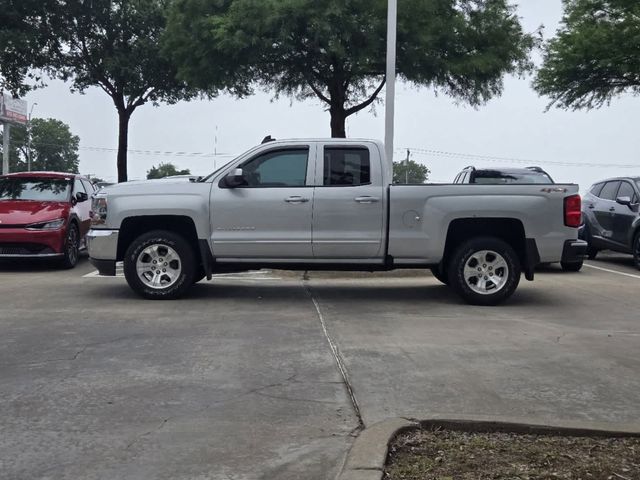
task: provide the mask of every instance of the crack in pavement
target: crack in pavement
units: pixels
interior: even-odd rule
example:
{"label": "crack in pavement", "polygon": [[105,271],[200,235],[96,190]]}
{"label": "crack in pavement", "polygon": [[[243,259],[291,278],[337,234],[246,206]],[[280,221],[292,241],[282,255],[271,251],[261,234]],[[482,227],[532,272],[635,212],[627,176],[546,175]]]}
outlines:
{"label": "crack in pavement", "polygon": [[169,417],[164,419],[163,419],[159,425],[152,429],[138,436],[133,440],[126,446],[125,450],[127,450],[133,446],[136,443],[143,438],[162,429],[167,422],[174,417]]}
{"label": "crack in pavement", "polygon": [[328,332],[320,306],[313,294],[311,287],[308,283],[308,276],[306,271],[302,279],[304,288],[315,308],[324,336],[327,341],[346,389],[356,416],[358,421],[358,426],[353,430],[356,432],[364,429],[365,425],[363,419],[355,394],[353,387],[349,379],[347,369],[343,359],[335,342],[331,337]]}

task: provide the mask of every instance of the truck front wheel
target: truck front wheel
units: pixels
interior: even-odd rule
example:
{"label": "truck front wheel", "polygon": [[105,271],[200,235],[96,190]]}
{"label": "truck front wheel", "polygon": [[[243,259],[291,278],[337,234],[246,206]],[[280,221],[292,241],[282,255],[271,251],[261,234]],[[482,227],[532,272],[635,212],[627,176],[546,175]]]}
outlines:
{"label": "truck front wheel", "polygon": [[497,305],[511,296],[519,285],[521,274],[521,267],[519,259],[512,247],[501,239],[490,237],[480,237],[469,240],[458,247],[451,258],[448,270],[450,286],[468,303],[476,305]]}
{"label": "truck front wheel", "polygon": [[196,268],[193,249],[184,238],[174,232],[158,230],[143,234],[134,240],[126,251],[124,262],[124,273],[129,286],[139,295],[148,299],[175,299],[181,297],[193,285],[196,273]]}

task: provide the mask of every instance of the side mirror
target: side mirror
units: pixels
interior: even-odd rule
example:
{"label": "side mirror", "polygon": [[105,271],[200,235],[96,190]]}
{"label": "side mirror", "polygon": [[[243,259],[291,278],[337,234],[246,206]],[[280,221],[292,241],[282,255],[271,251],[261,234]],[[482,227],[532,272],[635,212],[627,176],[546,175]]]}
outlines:
{"label": "side mirror", "polygon": [[87,201],[88,199],[89,198],[87,193],[83,192],[77,192],[75,196],[75,199],[77,203],[81,203]]}
{"label": "side mirror", "polygon": [[623,197],[617,197],[616,201],[618,204],[630,207],[632,205],[632,201],[630,197],[626,196],[621,196]]}
{"label": "side mirror", "polygon": [[236,168],[230,173],[221,180],[220,186],[224,188],[236,188],[245,184],[246,182],[242,168]]}

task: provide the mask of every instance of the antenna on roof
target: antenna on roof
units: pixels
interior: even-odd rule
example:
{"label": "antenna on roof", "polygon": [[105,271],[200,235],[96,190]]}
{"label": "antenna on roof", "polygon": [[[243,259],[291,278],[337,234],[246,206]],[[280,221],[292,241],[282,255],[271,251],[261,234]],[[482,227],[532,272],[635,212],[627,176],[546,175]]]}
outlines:
{"label": "antenna on roof", "polygon": [[261,143],[262,144],[263,144],[275,141],[275,139],[270,135],[269,135],[265,137],[264,138]]}

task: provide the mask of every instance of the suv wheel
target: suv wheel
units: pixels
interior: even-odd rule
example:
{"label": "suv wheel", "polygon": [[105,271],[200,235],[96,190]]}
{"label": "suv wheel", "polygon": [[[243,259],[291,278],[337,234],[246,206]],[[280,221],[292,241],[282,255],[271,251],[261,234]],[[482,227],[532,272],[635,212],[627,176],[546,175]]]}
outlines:
{"label": "suv wheel", "polygon": [[640,269],[640,233],[637,233],[634,239],[633,246],[633,257],[636,268]]}
{"label": "suv wheel", "polygon": [[564,271],[571,272],[578,272],[582,269],[583,265],[583,261],[582,260],[578,262],[561,262],[561,266]]}
{"label": "suv wheel", "polygon": [[70,223],[67,232],[64,245],[64,255],[62,259],[62,268],[71,269],[77,265],[79,257],[79,237],[80,237],[78,228],[74,223]]}
{"label": "suv wheel", "polygon": [[124,273],[129,286],[137,293],[146,299],[175,299],[181,297],[193,285],[196,273],[193,249],[185,239],[179,235],[172,232],[159,230],[144,234],[134,240],[127,250],[124,260]]}
{"label": "suv wheel", "polygon": [[471,304],[478,305],[497,305],[511,296],[519,285],[521,274],[521,267],[519,259],[512,247],[501,239],[490,237],[480,237],[465,242],[456,250],[451,259],[448,270],[449,276],[449,283],[464,300]]}

